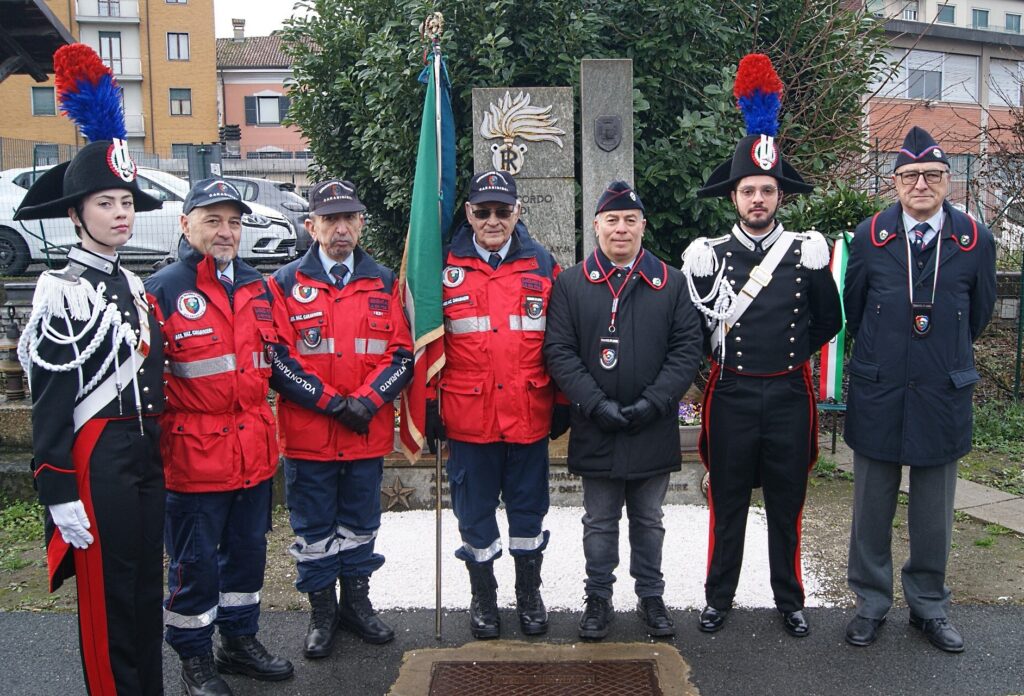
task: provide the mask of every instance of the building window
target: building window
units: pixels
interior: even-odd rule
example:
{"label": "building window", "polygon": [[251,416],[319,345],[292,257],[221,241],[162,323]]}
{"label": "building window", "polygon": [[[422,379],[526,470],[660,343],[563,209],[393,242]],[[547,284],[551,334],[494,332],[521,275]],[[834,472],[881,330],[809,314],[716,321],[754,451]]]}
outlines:
{"label": "building window", "polygon": [[172,88],[169,90],[170,96],[170,115],[192,115],[191,89],[185,88]]}
{"label": "building window", "polygon": [[289,97],[274,95],[255,95],[244,98],[245,106],[246,124],[253,125],[279,125],[282,119],[287,113],[290,102]]}
{"label": "building window", "polygon": [[167,54],[168,60],[180,60],[184,61],[189,60],[189,33],[167,33]]}
{"label": "building window", "polygon": [[987,29],[989,25],[988,16],[989,18],[989,11],[982,9],[972,9],[972,28],[977,29]]}
{"label": "building window", "polygon": [[99,16],[104,17],[121,17],[120,6],[120,0],[98,0],[97,7]]}
{"label": "building window", "polygon": [[955,5],[939,4],[936,19],[937,23],[955,24]]}
{"label": "building window", "polygon": [[1021,15],[1007,13],[1005,16],[1005,30],[1010,33],[1021,34]]}
{"label": "building window", "polygon": [[918,3],[915,1],[905,3],[902,13],[902,19],[909,21],[917,21],[918,17]]}
{"label": "building window", "polygon": [[908,97],[912,99],[933,100],[940,100],[942,95],[942,71],[916,69],[909,70],[908,93]]}
{"label": "building window", "polygon": [[171,149],[171,159],[187,159],[188,155],[188,149],[191,144],[184,143],[186,144],[181,143],[173,144],[172,142]]}
{"label": "building window", "polygon": [[187,0],[165,0],[167,4],[186,4]]}
{"label": "building window", "polygon": [[882,16],[885,12],[885,0],[866,0],[865,7],[868,12],[877,16]]}
{"label": "building window", "polygon": [[36,116],[52,116],[56,115],[54,92],[54,87],[31,87],[32,109],[32,114]]}
{"label": "building window", "polygon": [[121,32],[115,32],[99,31],[99,54],[101,59],[111,70],[115,75],[119,75],[123,74],[123,65],[121,49]]}

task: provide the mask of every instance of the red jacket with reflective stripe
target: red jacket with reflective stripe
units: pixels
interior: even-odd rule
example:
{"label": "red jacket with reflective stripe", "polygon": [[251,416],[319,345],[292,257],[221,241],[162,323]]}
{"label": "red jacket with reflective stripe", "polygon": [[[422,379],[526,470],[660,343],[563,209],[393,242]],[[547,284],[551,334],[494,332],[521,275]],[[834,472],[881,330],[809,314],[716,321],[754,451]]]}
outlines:
{"label": "red jacket with reflective stripe", "polygon": [[304,368],[343,395],[357,396],[373,415],[368,435],[358,435],[331,416],[313,413],[288,398],[281,398],[278,411],[280,445],[286,457],[319,461],[367,459],[382,456],[394,450],[394,402],[412,376],[412,344],[409,326],[400,299],[394,273],[376,262],[359,248],[354,251],[354,270],[348,283],[339,290],[328,277],[319,258],[319,246],[314,242],[304,256],[277,270],[269,283],[274,299],[275,322],[283,343],[287,345]]}
{"label": "red jacket with reflective stripe", "polygon": [[[279,459],[273,414],[266,398],[272,378],[276,390],[305,395],[311,405],[327,408],[336,392],[294,369],[294,362],[279,343],[273,319],[272,298],[260,273],[243,262],[235,260],[234,299],[230,305],[225,289],[218,280],[214,260],[183,249],[182,260],[163,269],[146,280],[146,288],[160,316],[165,346],[166,408],[161,418],[161,446],[167,489],[180,492],[213,492],[252,487],[273,476]],[[302,379],[281,379],[282,370]]]}
{"label": "red jacket with reflective stripe", "polygon": [[523,444],[537,441],[549,434],[555,389],[546,370],[542,353],[548,305],[552,284],[560,269],[551,254],[529,236],[522,222],[516,225],[508,255],[495,271],[481,259],[472,243],[472,229],[465,222],[455,234],[443,270],[443,307],[445,326],[445,366],[438,381],[442,415],[449,438],[474,443],[506,442]]}

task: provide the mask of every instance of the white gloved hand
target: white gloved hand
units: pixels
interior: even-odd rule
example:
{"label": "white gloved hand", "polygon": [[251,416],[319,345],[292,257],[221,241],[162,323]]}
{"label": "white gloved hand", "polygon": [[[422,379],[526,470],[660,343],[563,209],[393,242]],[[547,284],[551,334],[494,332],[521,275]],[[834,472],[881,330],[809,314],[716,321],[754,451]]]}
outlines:
{"label": "white gloved hand", "polygon": [[65,541],[76,548],[85,549],[93,542],[94,538],[88,530],[91,526],[83,504],[79,499],[71,502],[47,506],[50,514]]}

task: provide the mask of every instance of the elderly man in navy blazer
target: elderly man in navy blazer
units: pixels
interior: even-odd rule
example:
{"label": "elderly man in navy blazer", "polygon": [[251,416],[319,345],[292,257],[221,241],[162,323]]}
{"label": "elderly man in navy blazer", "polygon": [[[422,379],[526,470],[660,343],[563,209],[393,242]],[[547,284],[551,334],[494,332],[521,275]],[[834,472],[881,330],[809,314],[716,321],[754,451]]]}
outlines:
{"label": "elderly man in navy blazer", "polygon": [[964,650],[964,640],[949,618],[950,591],[944,581],[950,544],[958,460],[972,449],[972,388],[979,379],[972,346],[992,316],[995,294],[995,247],[992,233],[983,225],[948,203],[950,173],[947,155],[927,132],[916,126],[909,131],[895,162],[894,181],[900,201],[858,225],[851,247],[844,297],[849,332],[855,339],[851,361],[845,439],[854,452],[855,488],[847,582],[856,595],[857,614],[847,626],[846,642],[859,647],[873,643],[893,601],[891,532],[903,466],[910,467],[909,531],[911,553],[900,574],[911,623],[935,646],[950,653]]}

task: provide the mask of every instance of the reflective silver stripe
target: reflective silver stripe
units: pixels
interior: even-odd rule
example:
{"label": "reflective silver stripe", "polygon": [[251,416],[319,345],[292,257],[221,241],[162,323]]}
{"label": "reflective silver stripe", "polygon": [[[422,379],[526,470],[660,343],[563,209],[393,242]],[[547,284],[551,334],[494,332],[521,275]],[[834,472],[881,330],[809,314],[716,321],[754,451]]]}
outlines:
{"label": "reflective silver stripe", "polygon": [[544,541],[544,533],[542,532],[534,538],[514,537],[509,536],[509,550],[521,550],[532,551],[540,548]]}
{"label": "reflective silver stripe", "polygon": [[514,331],[544,331],[546,327],[546,315],[535,319],[524,315],[509,315],[509,328]]}
{"label": "reflective silver stripe", "polygon": [[298,354],[303,355],[330,354],[334,352],[334,338],[327,338],[322,340],[316,347],[310,347],[301,339],[295,343]]}
{"label": "reflective silver stripe", "polygon": [[218,605],[224,607],[235,607],[259,604],[260,600],[260,591],[252,593],[239,593],[231,592],[219,594],[219,598]]}
{"label": "reflective silver stripe", "polygon": [[258,369],[263,368],[269,368],[270,364],[266,357],[265,353],[261,351],[257,352],[252,353],[254,367]]}
{"label": "reflective silver stripe", "polygon": [[356,548],[371,542],[376,538],[377,534],[376,530],[369,534],[365,535],[360,535],[338,524],[337,529],[339,550],[344,551]]}
{"label": "reflective silver stripe", "polygon": [[295,541],[288,549],[290,554],[299,562],[306,562],[318,560],[336,555],[341,551],[338,538],[333,536],[311,544],[307,544],[301,537],[296,537]]}
{"label": "reflective silver stripe", "polygon": [[376,355],[385,354],[387,347],[387,340],[375,339],[355,338],[355,354],[369,354]]}
{"label": "reflective silver stripe", "polygon": [[483,563],[492,560],[501,550],[501,541],[499,537],[489,547],[482,549],[478,549],[469,545],[468,543],[464,543],[463,547],[468,553],[472,555],[475,561],[479,563]]}
{"label": "reflective silver stripe", "polygon": [[460,334],[490,331],[491,328],[489,316],[475,316],[458,319],[445,319],[445,331],[452,334]]}
{"label": "reflective silver stripe", "polygon": [[184,615],[173,612],[169,610],[164,609],[164,624],[172,627],[184,629],[196,629],[205,627],[211,625],[216,618],[217,614],[217,606],[199,615]]}
{"label": "reflective silver stripe", "polygon": [[188,362],[169,361],[169,371],[175,376],[188,379],[192,379],[231,372],[236,369],[236,358],[234,354],[228,354],[223,356]]}

